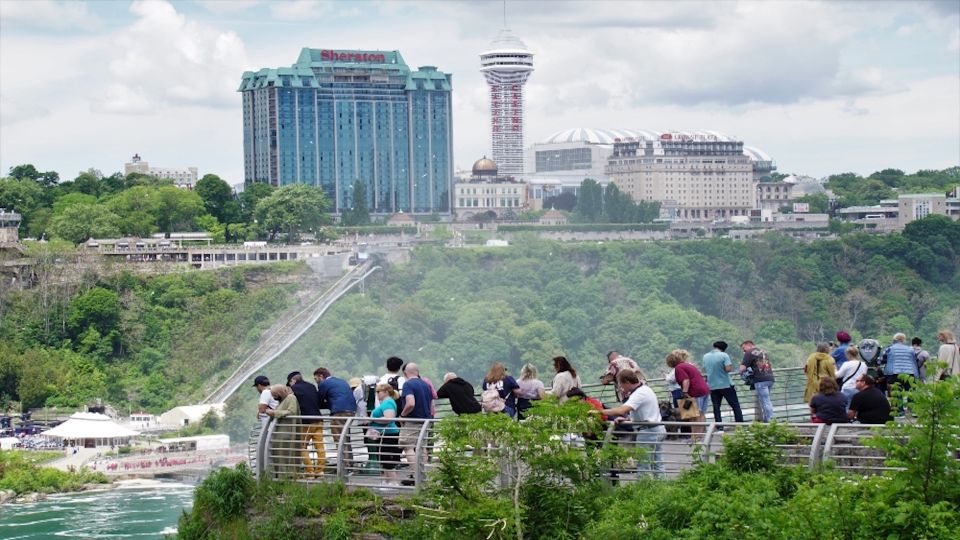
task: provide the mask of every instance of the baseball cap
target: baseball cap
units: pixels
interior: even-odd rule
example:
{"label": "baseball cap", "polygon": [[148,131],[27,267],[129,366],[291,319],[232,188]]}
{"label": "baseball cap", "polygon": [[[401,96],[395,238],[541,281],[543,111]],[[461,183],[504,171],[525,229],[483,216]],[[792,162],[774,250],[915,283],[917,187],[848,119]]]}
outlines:
{"label": "baseball cap", "polygon": [[841,330],[836,333],[836,339],[841,342],[850,342],[851,340],[851,336],[846,332]]}
{"label": "baseball cap", "polygon": [[358,377],[353,377],[348,381],[348,385],[352,388],[356,388],[356,387],[361,385],[362,383],[361,379]]}
{"label": "baseball cap", "polygon": [[287,375],[286,380],[288,383],[290,380],[290,379],[297,375],[301,375],[302,374],[298,371],[292,371]]}
{"label": "baseball cap", "polygon": [[255,387],[259,385],[270,385],[270,381],[267,377],[263,375],[258,375],[254,380],[253,386]]}

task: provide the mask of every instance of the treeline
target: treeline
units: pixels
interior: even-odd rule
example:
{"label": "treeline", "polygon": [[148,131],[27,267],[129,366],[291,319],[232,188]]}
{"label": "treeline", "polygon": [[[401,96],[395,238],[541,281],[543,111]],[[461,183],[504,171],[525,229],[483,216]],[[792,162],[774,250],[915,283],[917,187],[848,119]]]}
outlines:
{"label": "treeline", "polygon": [[71,271],[68,265],[53,260],[67,255],[53,250],[37,254],[38,271],[46,275],[35,289],[4,295],[0,300],[0,410],[6,410],[11,402],[19,402],[23,410],[40,406],[81,407],[99,398],[117,407],[163,412],[179,400],[198,399],[230,371],[289,302],[293,291],[310,271],[295,263],[250,267],[240,267],[218,272],[188,272],[149,277],[138,276],[126,271],[93,273],[86,270],[82,280],[59,283],[52,275]]}
{"label": "treeline", "polygon": [[605,188],[593,179],[585,179],[581,184],[578,196],[568,192],[546,198],[543,207],[570,212],[573,221],[581,223],[649,223],[659,217],[660,203],[656,201],[633,201],[632,196],[622,191],[613,183],[609,183]]}
{"label": "treeline", "polygon": [[[875,205],[886,199],[896,199],[900,193],[946,193],[960,186],[960,165],[940,170],[922,169],[910,175],[899,169],[886,169],[875,172],[865,177],[851,172],[831,175],[827,179],[823,186],[832,191],[836,198],[835,204],[838,208]],[[794,202],[809,203],[811,212],[826,213],[832,210],[829,197],[824,193],[798,197]]]}

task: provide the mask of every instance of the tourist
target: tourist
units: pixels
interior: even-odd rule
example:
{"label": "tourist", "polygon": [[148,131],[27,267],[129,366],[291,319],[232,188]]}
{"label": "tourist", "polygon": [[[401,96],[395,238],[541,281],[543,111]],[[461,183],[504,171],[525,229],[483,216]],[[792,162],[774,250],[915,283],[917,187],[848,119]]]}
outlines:
{"label": "tourist", "polygon": [[[586,394],[581,388],[575,387],[568,391],[567,396],[568,400],[579,400],[590,405],[595,410],[600,413],[599,419],[602,422],[589,426],[595,428],[591,431],[587,431],[580,434],[586,441],[599,441],[603,433],[603,422],[607,421],[608,417],[602,414],[604,407],[602,403],[597,399]],[[595,445],[599,443],[592,443]]]}
{"label": "tourist", "polygon": [[361,378],[357,377],[353,377],[347,382],[352,392],[356,408],[356,417],[365,417],[369,415],[369,411],[367,411],[367,397],[366,386]]}
{"label": "tourist", "polygon": [[[520,391],[519,385],[513,377],[507,374],[505,366],[499,362],[493,362],[482,383],[481,404],[486,411],[495,412],[504,412],[512,418],[516,417],[517,407],[516,399]],[[495,389],[496,395],[487,392]],[[496,403],[496,408],[489,404]]]}
{"label": "tourist", "polygon": [[402,371],[405,362],[400,358],[395,356],[391,356],[386,360],[385,365],[387,372],[379,378],[378,384],[390,384],[392,387],[400,393],[406,380]]}
{"label": "tourist", "polygon": [[[601,384],[606,385],[616,382],[616,376],[620,370],[626,369],[630,369],[635,371],[639,369],[635,361],[629,357],[623,356],[616,350],[612,350],[607,353],[606,357],[608,363],[606,372],[600,378]],[[621,396],[619,392],[619,387],[615,386],[618,389],[615,391],[618,402],[622,401],[627,396]]]}
{"label": "tourist", "polygon": [[858,378],[856,384],[859,391],[851,400],[847,414],[848,420],[855,420],[862,424],[884,424],[890,420],[891,406],[885,394],[875,386],[875,379],[865,374]]}
{"label": "tourist", "polygon": [[[759,410],[759,421],[768,422],[772,420],[774,412],[770,394],[774,381],[772,366],[766,351],[756,346],[753,341],[748,340],[741,343],[741,350],[744,354],[739,370],[742,375],[750,368],[753,378],[753,387],[756,393],[756,399]],[[758,416],[755,411],[755,417]]]}
{"label": "tourist", "polygon": [[292,479],[296,477],[297,454],[302,446],[300,442],[300,435],[295,421],[283,420],[287,417],[300,415],[299,402],[288,386],[280,385],[272,385],[270,389],[272,397],[279,402],[275,409],[267,409],[266,414],[274,420],[270,425],[272,446],[267,452],[268,462],[274,478],[283,478]]}
{"label": "tourist", "polygon": [[809,403],[812,398],[818,391],[821,378],[828,377],[832,379],[836,379],[836,363],[829,351],[829,345],[826,343],[819,343],[816,348],[816,352],[810,354],[807,358],[803,369],[807,380],[804,396],[804,402]]}
{"label": "tourist", "polygon": [[842,394],[846,397],[848,407],[853,396],[858,392],[857,385],[858,379],[863,375],[867,374],[868,366],[860,357],[858,348],[855,346],[850,346],[845,349],[845,354],[848,358],[836,372],[836,379]]}
{"label": "tourist", "polygon": [[637,424],[635,439],[637,445],[649,451],[646,458],[638,464],[638,473],[651,473],[656,477],[661,477],[665,470],[661,452],[661,444],[666,435],[665,427],[660,423],[661,417],[658,399],[653,390],[632,370],[626,369],[619,372],[616,380],[622,393],[628,396],[626,401],[620,406],[602,410],[601,414],[620,417],[615,420],[618,424],[624,421],[624,415],[628,415],[629,421]]}
{"label": "tourist", "polygon": [[895,389],[910,390],[910,378],[919,378],[919,369],[916,354],[913,348],[905,343],[906,335],[902,333],[895,333],[892,344],[885,349],[882,356],[883,371],[887,381],[887,385],[891,394]]}
{"label": "tourist", "polygon": [[[332,376],[331,372],[325,367],[319,367],[314,372],[314,377],[317,382],[317,390],[319,407],[330,411],[330,416],[346,418],[356,416],[357,406],[353,391],[347,382],[342,379]],[[342,419],[330,420],[330,430],[334,444],[339,446],[344,438],[343,457],[347,467],[352,461],[352,444],[349,432],[343,437],[346,420]]]}
{"label": "tourist", "polygon": [[[400,397],[402,408],[398,416],[405,419],[431,419],[431,405],[433,401],[433,393],[428,385],[420,379],[419,365],[410,362],[404,369],[405,380]],[[412,467],[416,462],[416,445],[424,426],[423,422],[405,422],[400,426],[399,445],[403,450],[406,457],[407,464]],[[402,481],[402,485],[414,485],[415,481],[412,477]],[[421,464],[425,465],[426,452],[423,451]]]}
{"label": "tourist", "polygon": [[840,393],[837,383],[834,377],[830,376],[823,376],[819,382],[819,393],[815,395],[811,398],[809,403],[812,422],[830,424],[848,422],[846,407],[847,403],[846,397]]}
{"label": "tourist", "polygon": [[391,385],[385,383],[376,385],[376,393],[379,404],[370,414],[370,428],[365,439],[371,446],[371,453],[379,462],[383,470],[387,485],[396,485],[396,469],[399,464],[401,452],[398,439],[400,431],[395,420],[398,415],[396,403],[400,396]]}
{"label": "tourist", "polygon": [[721,340],[713,343],[713,350],[703,356],[703,367],[707,377],[707,381],[710,391],[713,413],[715,422],[720,423],[722,420],[720,408],[721,402],[725,399],[733,411],[735,422],[743,422],[743,417],[737,393],[729,376],[733,369],[732,361],[726,351],[728,344]]}
{"label": "tourist", "polygon": [[852,338],[846,331],[841,330],[836,333],[836,339],[838,344],[829,354],[833,359],[836,368],[840,368],[845,361],[849,358],[846,354],[846,350],[850,345]]}
{"label": "tourist", "polygon": [[308,418],[301,419],[300,431],[301,435],[301,457],[307,477],[319,477],[323,474],[326,462],[325,447],[323,436],[323,421],[319,418],[321,414],[317,390],[314,384],[304,381],[299,371],[288,373],[287,384],[291,389],[299,404],[299,414]]}
{"label": "tourist", "polygon": [[937,380],[942,380],[948,377],[955,376],[960,376],[960,348],[956,342],[954,335],[951,331],[945,329],[939,331],[937,338],[941,345],[938,350],[938,360],[946,364],[945,368],[938,371]]}
{"label": "tourist", "polygon": [[471,414],[475,414],[481,412],[481,406],[475,395],[474,387],[467,381],[457,376],[456,373],[450,372],[445,374],[444,379],[444,383],[437,391],[438,398],[443,399],[448,399],[454,413],[458,415]]}
{"label": "tourist", "polygon": [[566,393],[573,388],[582,386],[579,376],[568,360],[563,356],[558,356],[553,358],[553,364],[556,374],[552,382],[551,394],[557,397],[560,403],[566,402],[567,398]]}
{"label": "tourist", "polygon": [[918,375],[920,382],[926,382],[926,364],[930,357],[930,353],[922,348],[922,340],[918,337],[913,337],[911,341],[911,346],[914,350],[917,359]]}
{"label": "tourist", "polygon": [[538,377],[538,370],[533,364],[527,363],[521,369],[518,383],[520,391],[517,398],[517,403],[518,419],[524,419],[526,410],[532,407],[532,401],[543,399],[545,396],[545,387],[542,381]]}
{"label": "tourist", "polygon": [[270,380],[264,375],[260,375],[255,378],[253,385],[260,395],[257,412],[257,418],[261,424],[261,429],[265,429],[271,417],[265,413],[269,409],[275,409],[280,404],[277,400],[273,398],[270,389]]}

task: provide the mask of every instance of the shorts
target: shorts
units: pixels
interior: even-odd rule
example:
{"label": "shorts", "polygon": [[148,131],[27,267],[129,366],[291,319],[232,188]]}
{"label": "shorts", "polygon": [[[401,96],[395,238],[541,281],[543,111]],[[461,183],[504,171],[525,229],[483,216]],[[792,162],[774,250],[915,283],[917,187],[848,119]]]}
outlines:
{"label": "shorts", "polygon": [[423,423],[411,423],[401,427],[398,441],[401,448],[409,448],[413,449],[415,447],[421,431]]}

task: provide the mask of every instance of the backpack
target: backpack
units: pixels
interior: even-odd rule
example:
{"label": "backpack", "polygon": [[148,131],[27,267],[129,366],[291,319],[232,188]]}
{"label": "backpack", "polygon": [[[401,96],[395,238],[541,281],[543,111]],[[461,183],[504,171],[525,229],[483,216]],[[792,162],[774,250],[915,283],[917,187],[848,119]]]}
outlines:
{"label": "backpack", "polygon": [[400,390],[399,385],[399,375],[397,375],[387,379],[387,384],[389,384],[394,390],[398,391]]}
{"label": "backpack", "polygon": [[506,400],[500,396],[499,391],[491,386],[481,392],[481,407],[483,412],[502,412],[506,406]]}

